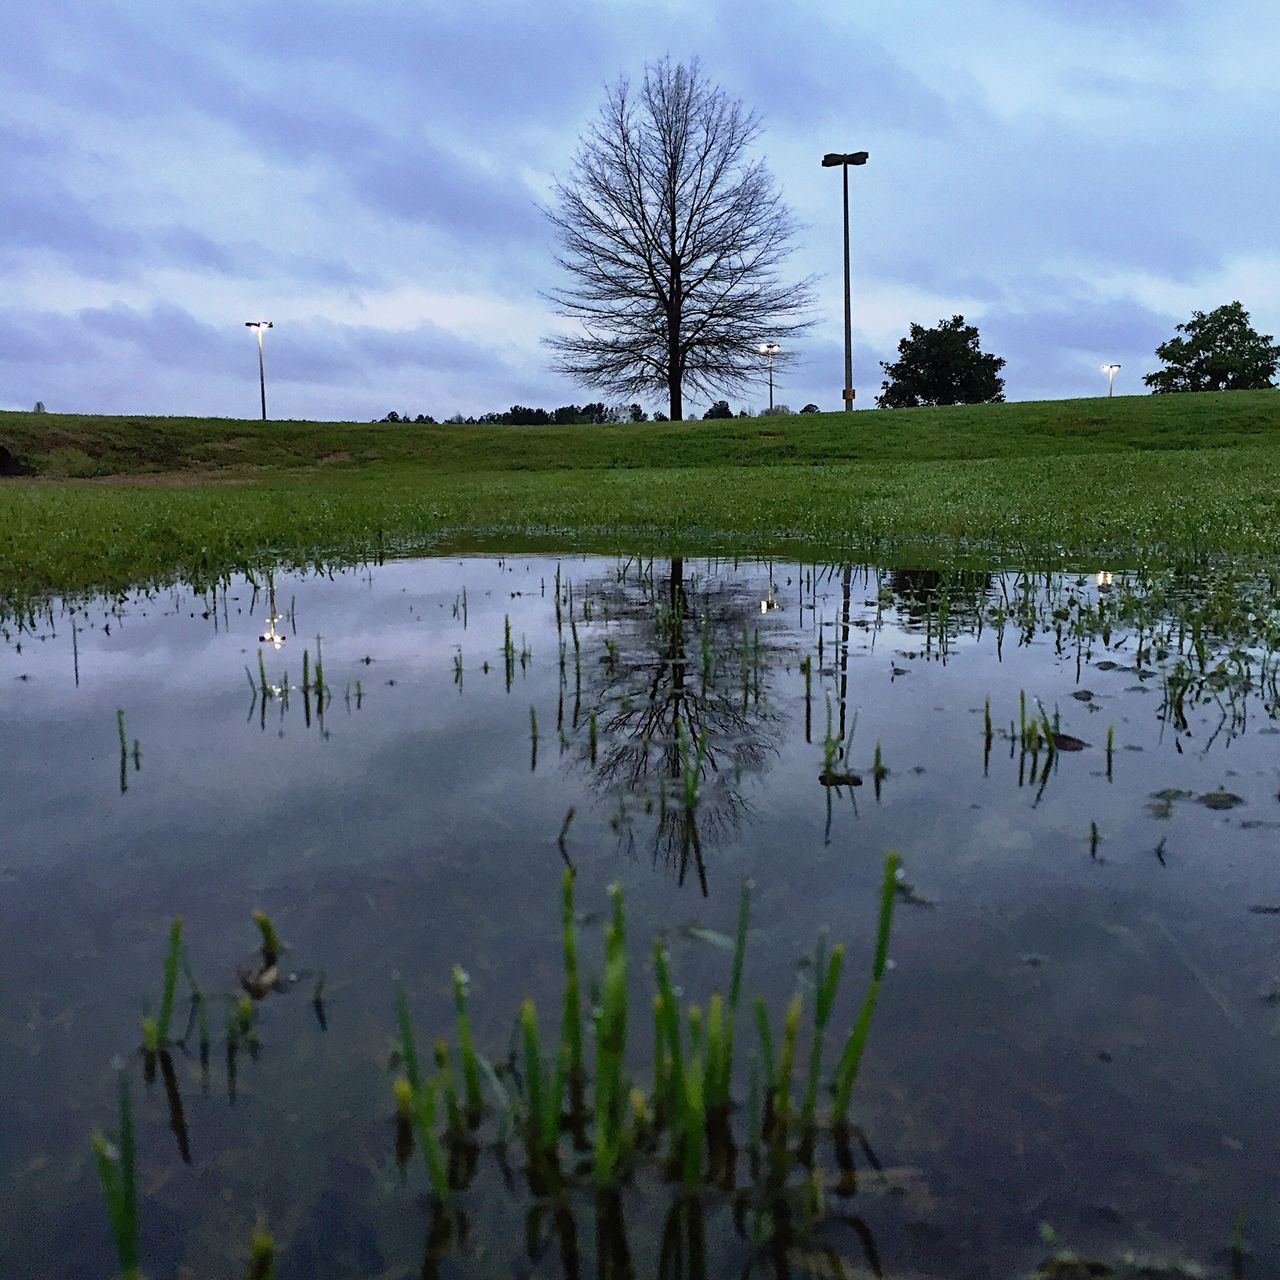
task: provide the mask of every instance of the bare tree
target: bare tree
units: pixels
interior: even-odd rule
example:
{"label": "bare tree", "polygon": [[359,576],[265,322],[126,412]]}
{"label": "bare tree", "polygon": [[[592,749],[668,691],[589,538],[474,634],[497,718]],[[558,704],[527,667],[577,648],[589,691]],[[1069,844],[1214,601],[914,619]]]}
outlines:
{"label": "bare tree", "polygon": [[687,67],[665,60],[648,66],[638,93],[625,78],[609,89],[598,120],[580,142],[569,180],[555,184],[556,206],[545,210],[561,240],[559,263],[573,278],[569,285],[548,295],[561,314],[580,322],[581,332],[547,340],[556,353],[556,367],[583,383],[626,398],[659,392],[667,396],[672,420],[682,419],[684,388],[701,394],[730,393],[763,379],[758,343],[788,338],[809,325],[811,281],[784,282],[778,270],[790,251],[794,224],[763,162],[746,156],[761,131],[757,117],[707,81],[696,59]]}

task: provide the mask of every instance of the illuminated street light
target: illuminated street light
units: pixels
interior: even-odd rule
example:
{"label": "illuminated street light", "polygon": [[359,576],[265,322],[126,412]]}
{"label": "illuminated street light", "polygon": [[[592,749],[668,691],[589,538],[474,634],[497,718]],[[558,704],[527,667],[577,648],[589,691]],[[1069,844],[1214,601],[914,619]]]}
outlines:
{"label": "illuminated street light", "polygon": [[1119,363],[1110,363],[1101,365],[1101,371],[1108,375],[1108,395],[1110,398],[1113,394],[1113,389],[1115,373],[1122,367]]}
{"label": "illuminated street light", "polygon": [[855,393],[852,384],[852,353],[851,330],[849,219],[848,167],[852,165],[860,166],[866,164],[869,153],[865,151],[845,154],[828,152],[822,159],[822,167],[841,167],[843,180],[844,258],[844,315],[845,369],[843,398],[846,411],[852,411]]}
{"label": "illuminated street light", "polygon": [[259,355],[262,420],[266,421],[267,417],[265,391],[265,378],[263,348],[263,330],[273,328],[273,321],[252,321],[244,324],[256,332]]}
{"label": "illuminated street light", "polygon": [[773,385],[773,359],[781,350],[780,345],[774,342],[762,342],[757,349],[763,355],[767,357],[768,367],[769,395],[769,409],[771,414],[774,408]]}

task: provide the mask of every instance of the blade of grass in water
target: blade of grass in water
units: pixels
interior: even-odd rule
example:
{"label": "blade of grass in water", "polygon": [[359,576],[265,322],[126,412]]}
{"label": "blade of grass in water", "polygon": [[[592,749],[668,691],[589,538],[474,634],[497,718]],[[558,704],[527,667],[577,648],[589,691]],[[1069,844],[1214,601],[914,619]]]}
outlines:
{"label": "blade of grass in water", "polygon": [[615,1171],[623,1121],[624,1098],[622,1081],[623,1057],[625,1052],[627,1011],[626,990],[627,975],[625,941],[625,922],[621,887],[615,884],[609,890],[613,905],[613,918],[606,930],[606,960],[601,1012],[596,1027],[597,1064],[596,1121],[596,1174],[598,1183],[603,1184],[611,1180]]}
{"label": "blade of grass in water", "polygon": [[453,980],[457,1028],[467,1106],[470,1117],[477,1121],[483,1110],[483,1100],[478,1062],[466,1008],[466,974],[460,965],[454,965]]}
{"label": "blade of grass in water", "polygon": [[252,917],[259,930],[261,937],[261,949],[264,965],[269,967],[277,963],[284,949],[283,945],[270,918],[262,910],[254,910]]}
{"label": "blade of grass in water", "polygon": [[792,1101],[791,1094],[792,1075],[802,1007],[802,997],[796,993],[789,1004],[785,1018],[774,1093],[774,1123],[771,1138],[775,1176],[783,1181],[790,1166],[789,1138]]}
{"label": "blade of grass in water", "polygon": [[100,1131],[93,1134],[92,1142],[121,1270],[121,1280],[141,1280],[136,1169],[136,1142],[130,1093],[125,1075],[121,1072],[119,1080],[119,1147],[114,1149]]}
{"label": "blade of grass in water", "polygon": [[525,1088],[527,1105],[526,1138],[531,1163],[535,1165],[540,1163],[545,1151],[546,1136],[543,1129],[546,1106],[543,1090],[543,1064],[539,1041],[535,1007],[532,1000],[527,999],[522,1002],[520,1016],[524,1053]]}
{"label": "blade of grass in water", "polygon": [[673,1112],[670,1118],[673,1134],[678,1135],[683,1123],[686,1096],[684,1063],[679,1022],[679,1007],[670,978],[666,952],[659,939],[655,939],[653,946],[655,971],[661,999],[660,1015],[669,1063],[668,1089]]}
{"label": "blade of grass in water", "polygon": [[562,882],[563,947],[565,980],[562,1020],[562,1044],[567,1057],[567,1081],[570,1112],[576,1117],[581,1113],[584,1101],[583,1035],[580,984],[577,962],[577,943],[574,916],[573,871],[566,869]]}
{"label": "blade of grass in water", "polygon": [[775,1086],[777,1070],[766,1002],[758,996],[753,1005],[755,1014],[757,1029],[761,1045],[766,1090],[772,1090]]}
{"label": "blade of grass in water", "polygon": [[825,956],[825,939],[820,942],[814,972],[818,983],[816,994],[813,1037],[806,1093],[801,1118],[801,1131],[807,1143],[816,1126],[816,1112],[823,1044],[828,1023],[832,1012],[840,978],[845,948],[841,944],[833,948],[830,957]]}
{"label": "blade of grass in water", "polygon": [[857,1075],[878,996],[880,982],[886,968],[888,947],[895,901],[897,879],[902,860],[894,850],[886,855],[882,886],[876,945],[871,978],[862,1007],[848,1038],[835,1074],[835,1091],[833,1119],[838,1124],[846,1121],[851,1092]]}
{"label": "blade of grass in water", "polygon": [[437,1070],[437,1074],[445,1099],[448,1130],[451,1134],[460,1134],[465,1128],[446,1041],[443,1037],[438,1037],[435,1043],[434,1054]]}
{"label": "blade of grass in water", "polygon": [[437,1198],[442,1201],[449,1200],[449,1186],[446,1161],[439,1139],[435,1131],[437,1085],[434,1079],[426,1082],[421,1090],[414,1092],[414,1118],[419,1142],[422,1148],[430,1182]]}
{"label": "blade of grass in water", "polygon": [[160,1011],[157,1027],[157,1038],[161,1045],[168,1043],[181,951],[182,917],[174,917],[171,926],[168,951],[166,955],[164,967],[164,981]]}
{"label": "blade of grass in water", "polygon": [[409,1084],[415,1092],[419,1089],[421,1082],[417,1050],[406,996],[402,987],[397,990],[398,1015],[401,1039],[400,1050]]}
{"label": "blade of grass in water", "polygon": [[273,1238],[260,1221],[255,1228],[251,1240],[249,1265],[246,1274],[247,1280],[275,1280],[276,1273],[275,1262],[275,1250]]}

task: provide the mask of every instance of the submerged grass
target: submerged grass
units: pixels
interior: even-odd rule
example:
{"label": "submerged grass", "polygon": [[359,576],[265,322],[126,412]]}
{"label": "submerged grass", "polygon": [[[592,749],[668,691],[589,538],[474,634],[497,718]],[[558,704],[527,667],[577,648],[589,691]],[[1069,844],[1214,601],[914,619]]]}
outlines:
{"label": "submerged grass", "polygon": [[98,1130],[92,1135],[92,1143],[120,1266],[121,1280],[141,1280],[136,1160],[136,1141],[130,1092],[126,1076],[121,1072],[118,1085],[119,1129],[118,1145],[114,1145]]}
{"label": "submerged grass", "polygon": [[[510,1084],[489,1108],[481,1096],[469,1105],[465,1134],[454,1120],[441,1130],[435,1115],[438,1092],[451,1089],[446,1053],[437,1051],[437,1073],[422,1078],[406,1001],[399,995],[400,1057],[406,1071],[393,1082],[401,1130],[411,1116],[433,1193],[440,1203],[451,1199],[474,1175],[474,1163],[457,1158],[459,1143],[474,1147],[483,1119],[514,1106],[527,1157],[526,1173],[536,1195],[555,1195],[574,1185],[594,1186],[602,1194],[629,1180],[644,1161],[689,1195],[701,1195],[711,1184],[733,1188],[737,1147],[731,1134],[735,1041],[749,920],[750,886],[742,892],[727,1001],[719,990],[684,1007],[672,981],[669,956],[660,938],[653,943],[653,1078],[648,1092],[627,1075],[629,1023],[626,924],[621,889],[613,885],[604,937],[604,965],[595,1017],[593,1072],[586,1069],[572,870],[564,873],[561,908],[565,984],[559,1037],[545,1036],[532,999],[522,1001],[517,1020],[517,1053],[508,1070]],[[828,1084],[833,1103],[828,1118],[821,1117],[822,1049],[836,1005],[845,949],[820,942],[817,953],[817,987],[807,1071],[797,1080],[804,998],[798,994],[787,1005],[776,1059],[767,1006],[756,1001],[764,1070],[764,1094],[754,1083],[747,1127],[753,1168],[764,1171],[764,1194],[788,1197],[797,1189],[792,1175],[799,1168],[802,1186],[813,1187],[815,1141],[821,1129],[847,1147],[850,1095],[859,1071],[886,961],[901,860],[892,852],[886,857],[869,985]],[[460,1004],[458,1028],[463,1060],[479,1064]]]}
{"label": "submerged grass", "polygon": [[[434,429],[439,450],[382,449],[364,465],[315,471],[278,459],[270,432],[251,433],[265,467],[250,484],[165,486],[19,480],[0,482],[0,600],[9,611],[47,590],[76,593],[183,579],[206,584],[247,566],[333,564],[441,548],[557,545],[664,552],[708,546],[888,557],[907,554],[922,542],[999,550],[1011,559],[1050,564],[1096,555],[1117,568],[1155,557],[1215,551],[1266,554],[1280,550],[1280,493],[1272,482],[1280,452],[1280,395],[1262,392],[1070,402],[876,414],[874,432],[833,415],[751,424],[500,431],[502,448],[485,448],[486,432],[465,428]],[[200,433],[247,432],[243,424],[173,424],[156,430],[177,442],[161,451],[169,467],[188,467]],[[39,431],[56,433],[60,424],[33,425],[20,415],[0,415],[0,443],[39,462]],[[78,432],[137,440],[135,467],[145,465],[148,424],[80,422]],[[104,466],[128,470],[127,449],[103,444]],[[319,440],[337,428],[295,423],[294,454],[309,430]],[[401,428],[401,444],[417,429]]]}

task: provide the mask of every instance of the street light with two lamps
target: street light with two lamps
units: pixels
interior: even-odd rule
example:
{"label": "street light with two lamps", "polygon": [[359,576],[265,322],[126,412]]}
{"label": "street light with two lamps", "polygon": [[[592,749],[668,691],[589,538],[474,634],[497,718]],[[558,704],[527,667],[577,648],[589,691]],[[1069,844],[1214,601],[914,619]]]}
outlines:
{"label": "street light with two lamps", "polygon": [[843,394],[845,409],[852,412],[855,392],[852,383],[851,301],[850,288],[849,203],[848,167],[865,165],[870,155],[867,151],[851,153],[827,153],[822,160],[822,167],[841,167],[843,180],[844,268],[844,316],[845,372]]}
{"label": "street light with two lamps", "polygon": [[1118,363],[1109,363],[1101,365],[1101,371],[1108,375],[1108,397],[1113,396],[1113,390],[1115,374],[1122,366]]}
{"label": "street light with two lamps", "polygon": [[767,358],[768,370],[769,400],[769,410],[771,414],[774,408],[773,379],[773,365],[774,357],[782,350],[777,342],[762,342],[758,347],[758,351]]}
{"label": "street light with two lamps", "polygon": [[260,373],[261,408],[263,422],[267,419],[265,391],[265,378],[263,348],[263,330],[273,328],[273,321],[254,321],[245,322],[245,326],[256,331],[259,355]]}

